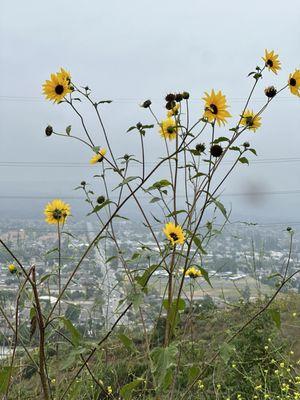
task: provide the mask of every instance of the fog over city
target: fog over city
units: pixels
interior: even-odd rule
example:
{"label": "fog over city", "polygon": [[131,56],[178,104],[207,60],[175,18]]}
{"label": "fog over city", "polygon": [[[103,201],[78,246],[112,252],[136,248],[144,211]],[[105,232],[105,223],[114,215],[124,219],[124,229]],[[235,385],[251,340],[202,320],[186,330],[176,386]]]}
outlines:
{"label": "fog over city", "polygon": [[[191,113],[194,121],[203,115],[203,93],[214,88],[225,92],[233,119],[226,127],[218,129],[218,136],[225,136],[236,122],[251,88],[253,78],[246,75],[258,65],[263,65],[262,57],[265,49],[274,49],[283,64],[278,76],[266,71],[250,105],[255,110],[265,103],[264,88],[275,83],[278,89],[286,84],[289,73],[299,68],[300,34],[298,1],[275,2],[254,0],[241,9],[241,2],[236,0],[210,2],[199,0],[184,2],[171,0],[159,1],[133,0],[126,2],[119,0],[108,2],[92,0],[86,3],[54,0],[50,3],[29,0],[25,2],[3,0],[1,4],[0,27],[1,44],[0,129],[0,197],[1,217],[42,217],[42,210],[48,198],[61,197],[71,203],[75,218],[87,211],[84,201],[76,198],[83,196],[73,190],[82,180],[93,183],[96,193],[102,194],[104,189],[91,179],[97,170],[88,164],[91,153],[78,142],[57,137],[46,137],[44,131],[49,123],[58,132],[64,132],[67,125],[72,125],[72,133],[84,136],[80,122],[65,104],[53,105],[42,96],[42,83],[54,72],[63,67],[70,71],[75,82],[82,86],[89,85],[95,98],[101,100],[112,99],[113,103],[102,105],[101,111],[115,153],[120,157],[127,153],[140,157],[139,136],[125,132],[128,128],[139,121],[151,124],[155,122],[148,111],[139,107],[142,100],[151,99],[155,113],[161,118],[165,117],[164,96],[171,91],[189,91],[191,95]],[[291,95],[287,89],[278,96],[263,115],[261,128],[255,132],[246,131],[240,141],[248,140],[257,151],[258,157],[249,156],[250,166],[240,164],[224,186],[222,201],[233,209],[231,218],[275,222],[299,222],[300,178],[300,131],[300,99]],[[157,126],[145,136],[147,169],[159,157],[164,155]],[[104,141],[92,111],[80,104],[96,144],[102,146]]]}

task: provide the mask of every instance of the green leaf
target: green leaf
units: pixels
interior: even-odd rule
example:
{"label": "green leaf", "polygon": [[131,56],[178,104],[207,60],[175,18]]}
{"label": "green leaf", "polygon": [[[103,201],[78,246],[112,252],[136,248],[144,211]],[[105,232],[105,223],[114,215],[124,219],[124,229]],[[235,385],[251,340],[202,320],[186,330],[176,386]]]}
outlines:
{"label": "green leaf", "polygon": [[211,200],[215,205],[221,212],[226,219],[228,219],[226,208],[224,206],[221,202],[213,198],[211,198]]}
{"label": "green leaf", "polygon": [[236,146],[232,146],[228,149],[235,151],[237,151],[241,152],[240,148]]}
{"label": "green leaf", "polygon": [[3,366],[5,367],[0,367],[0,395],[2,392],[2,394],[6,392],[7,386],[9,382],[10,370],[11,368],[7,366]]}
{"label": "green leaf", "polygon": [[203,249],[201,240],[200,239],[198,236],[194,235],[193,239],[194,243],[202,254],[207,254],[207,252]]}
{"label": "green leaf", "polygon": [[226,137],[220,137],[216,139],[212,142],[215,144],[226,141],[229,142],[229,139]]}
{"label": "green leaf", "polygon": [[198,266],[196,267],[200,270],[203,277],[208,284],[213,288],[213,287],[209,278],[209,276],[208,271],[203,268],[204,267]]}
{"label": "green leaf", "polygon": [[169,180],[164,179],[156,182],[146,190],[152,190],[156,189],[160,190],[163,187],[171,186],[171,182],[167,181]]}
{"label": "green leaf", "polygon": [[108,104],[112,103],[112,100],[103,100],[98,102],[97,101],[97,106],[99,104],[103,104],[107,103]]}
{"label": "green leaf", "polygon": [[255,149],[253,148],[249,148],[248,151],[251,151],[253,154],[257,156],[257,153]]}
{"label": "green leaf", "polygon": [[245,157],[241,157],[237,160],[243,164],[248,164],[249,166],[249,162],[247,158]]}
{"label": "green leaf", "polygon": [[126,132],[129,132],[133,130],[137,129],[136,126],[130,126],[132,127],[128,128]]}
{"label": "green leaf", "polygon": [[227,343],[223,343],[220,347],[220,355],[224,362],[227,364],[234,353],[235,351],[235,347]]}
{"label": "green leaf", "polygon": [[113,260],[114,259],[119,258],[116,256],[112,256],[108,258],[105,262],[105,264],[106,264]]}
{"label": "green leaf", "polygon": [[275,309],[269,309],[269,313],[273,321],[278,329],[280,329],[281,325],[281,315],[279,310]]}
{"label": "green leaf", "polygon": [[162,200],[160,199],[162,198],[157,197],[153,197],[150,201],[150,203],[154,203]]}
{"label": "green leaf", "polygon": [[166,218],[169,218],[182,213],[187,213],[187,211],[185,210],[180,210],[172,212],[170,214],[166,215]]}
{"label": "green leaf", "polygon": [[198,366],[193,365],[189,368],[188,373],[188,383],[191,384],[196,378],[199,375],[200,369]]}
{"label": "green leaf", "polygon": [[126,185],[130,182],[136,179],[140,179],[140,177],[138,176],[132,176],[127,178],[125,178],[116,188],[112,189],[115,190],[120,187],[124,185]]}
{"label": "green leaf", "polygon": [[67,135],[70,135],[71,130],[72,126],[70,125],[66,127],[66,131]]}
{"label": "green leaf", "polygon": [[139,285],[143,288],[145,287],[150,277],[153,273],[158,267],[159,266],[155,264],[150,266],[144,271],[144,272],[142,276],[138,276],[135,278]]}
{"label": "green leaf", "polygon": [[199,172],[192,177],[190,178],[192,179],[203,176],[207,176],[207,174]]}
{"label": "green leaf", "polygon": [[141,378],[138,378],[125,385],[120,389],[120,393],[123,399],[126,400],[131,400],[132,398],[134,389],[138,387],[140,384],[144,382],[145,381]]}
{"label": "green leaf", "polygon": [[70,320],[64,317],[60,317],[61,321],[62,321],[65,328],[71,335],[71,339],[73,344],[77,347],[80,343],[82,339],[82,337],[80,333]]}
{"label": "green leaf", "polygon": [[118,336],[118,337],[125,347],[129,352],[137,352],[137,350],[133,342],[129,337],[122,333],[121,332]]}
{"label": "green leaf", "polygon": [[109,204],[113,202],[109,200],[105,200],[102,204],[96,205],[93,210],[92,212],[91,210],[91,212],[87,214],[87,216],[91,215],[91,214],[99,212],[102,208],[106,207]]}
{"label": "green leaf", "polygon": [[60,250],[58,248],[54,248],[50,250],[45,253],[45,255],[48,255],[54,252],[58,252]]}
{"label": "green leaf", "polygon": [[169,370],[176,365],[176,362],[178,351],[176,344],[172,343],[169,347],[158,347],[152,350],[151,355],[153,362],[154,369],[153,372],[157,380],[158,385],[161,387],[164,382]]}

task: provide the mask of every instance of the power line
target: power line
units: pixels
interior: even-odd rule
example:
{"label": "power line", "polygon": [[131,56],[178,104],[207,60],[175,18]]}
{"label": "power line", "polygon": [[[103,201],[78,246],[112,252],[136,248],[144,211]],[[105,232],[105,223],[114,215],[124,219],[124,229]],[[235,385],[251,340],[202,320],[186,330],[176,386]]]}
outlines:
{"label": "power line", "polygon": [[[86,163],[73,162],[56,162],[48,161],[50,162],[44,161],[0,161],[0,167],[16,167],[41,168],[39,167],[48,168],[81,168],[81,167],[92,168],[90,164]],[[287,163],[300,162],[300,157],[280,157],[278,158],[269,158],[253,159],[249,162],[252,164],[268,164]],[[236,160],[226,160],[221,162],[224,164],[231,164]],[[156,165],[156,162],[145,162],[146,165]],[[138,164],[134,163],[136,164],[131,164],[131,166],[138,166]]]}
{"label": "power line", "polygon": [[[260,191],[242,192],[222,193],[220,197],[232,197],[245,196],[249,197],[253,196],[260,197],[258,196],[281,195],[296,194],[300,194],[300,189],[298,190],[293,190],[271,191]],[[60,197],[66,200],[85,200],[85,198],[80,196],[73,196],[67,195],[58,194],[54,195],[0,195],[0,199],[13,199],[34,200],[32,199],[41,200],[48,200],[54,198]],[[136,197],[142,199],[142,198],[151,199],[150,196],[143,195]],[[181,198],[185,198],[185,194],[178,194],[177,197]],[[118,199],[118,195],[110,197],[111,200]],[[192,193],[189,195],[192,196]]]}

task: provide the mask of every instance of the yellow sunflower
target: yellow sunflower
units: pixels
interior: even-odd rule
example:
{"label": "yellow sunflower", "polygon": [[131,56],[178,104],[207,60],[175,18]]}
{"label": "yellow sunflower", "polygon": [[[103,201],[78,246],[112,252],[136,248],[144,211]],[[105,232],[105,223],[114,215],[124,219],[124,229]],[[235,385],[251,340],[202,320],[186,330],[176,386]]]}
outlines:
{"label": "yellow sunflower", "polygon": [[257,115],[252,111],[254,110],[247,109],[242,116],[241,121],[241,125],[246,126],[250,130],[256,131],[261,125],[261,117]]}
{"label": "yellow sunflower", "polygon": [[216,94],[213,89],[209,95],[206,91],[205,93],[205,97],[202,98],[205,102],[205,109],[204,116],[209,122],[216,121],[220,127],[221,124],[225,125],[227,118],[232,116],[227,110],[228,106],[227,107],[226,96],[220,91]]}
{"label": "yellow sunflower", "polygon": [[98,153],[95,154],[90,160],[90,164],[96,164],[97,162],[101,162],[103,159],[107,151],[105,148],[101,148]]}
{"label": "yellow sunflower", "polygon": [[265,56],[261,58],[265,61],[265,66],[274,73],[277,74],[277,73],[281,68],[281,63],[278,58],[278,55],[274,53],[274,50],[273,50],[269,52],[266,48],[265,51]]}
{"label": "yellow sunflower", "polygon": [[167,117],[170,118],[173,116],[178,114],[179,113],[180,105],[178,102],[172,109],[167,112]]}
{"label": "yellow sunflower", "polygon": [[162,121],[160,125],[160,131],[159,131],[162,137],[163,137],[166,139],[172,140],[176,138],[178,132],[178,128],[176,122],[173,118],[169,117],[167,119]]}
{"label": "yellow sunflower", "polygon": [[66,219],[70,214],[70,205],[66,203],[59,199],[54,199],[53,201],[48,203],[45,208],[44,210],[45,218],[46,216],[45,221],[50,224],[57,224],[59,223],[64,224],[64,223]]}
{"label": "yellow sunflower", "polygon": [[173,245],[179,244],[183,244],[185,240],[185,236],[181,226],[179,225],[175,225],[174,223],[170,222],[166,224],[164,229],[163,230],[163,231],[167,238],[171,243]]}
{"label": "yellow sunflower", "polygon": [[70,82],[70,74],[66,71],[62,69],[60,70],[62,71],[55,74],[51,74],[51,76],[50,80],[46,80],[46,81],[43,85],[43,92],[46,98],[57,103],[58,103],[63,100],[66,95],[72,91],[69,84]]}
{"label": "yellow sunflower", "polygon": [[185,273],[185,276],[189,277],[193,279],[195,279],[202,276],[202,275],[201,271],[197,268],[195,267],[191,267],[187,269]]}
{"label": "yellow sunflower", "polygon": [[9,264],[8,267],[9,272],[12,274],[13,274],[17,272],[17,267],[13,264]]}
{"label": "yellow sunflower", "polygon": [[57,73],[57,75],[58,75],[62,78],[66,80],[70,83],[71,81],[71,76],[70,72],[65,70],[65,69],[61,67],[60,72]]}
{"label": "yellow sunflower", "polygon": [[289,76],[288,84],[291,92],[291,93],[299,97],[300,97],[300,70],[298,69],[296,69],[293,74],[292,72]]}

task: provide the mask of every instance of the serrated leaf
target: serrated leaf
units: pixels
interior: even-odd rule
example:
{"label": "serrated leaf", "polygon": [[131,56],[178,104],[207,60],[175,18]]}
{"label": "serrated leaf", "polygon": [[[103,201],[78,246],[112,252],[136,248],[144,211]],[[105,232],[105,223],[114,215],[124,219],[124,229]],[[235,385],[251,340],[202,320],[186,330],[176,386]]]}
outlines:
{"label": "serrated leaf", "polygon": [[176,362],[178,351],[176,344],[173,343],[167,347],[158,347],[152,350],[151,355],[153,362],[154,368],[153,372],[157,380],[158,385],[161,387],[167,375],[169,370],[176,365]]}

